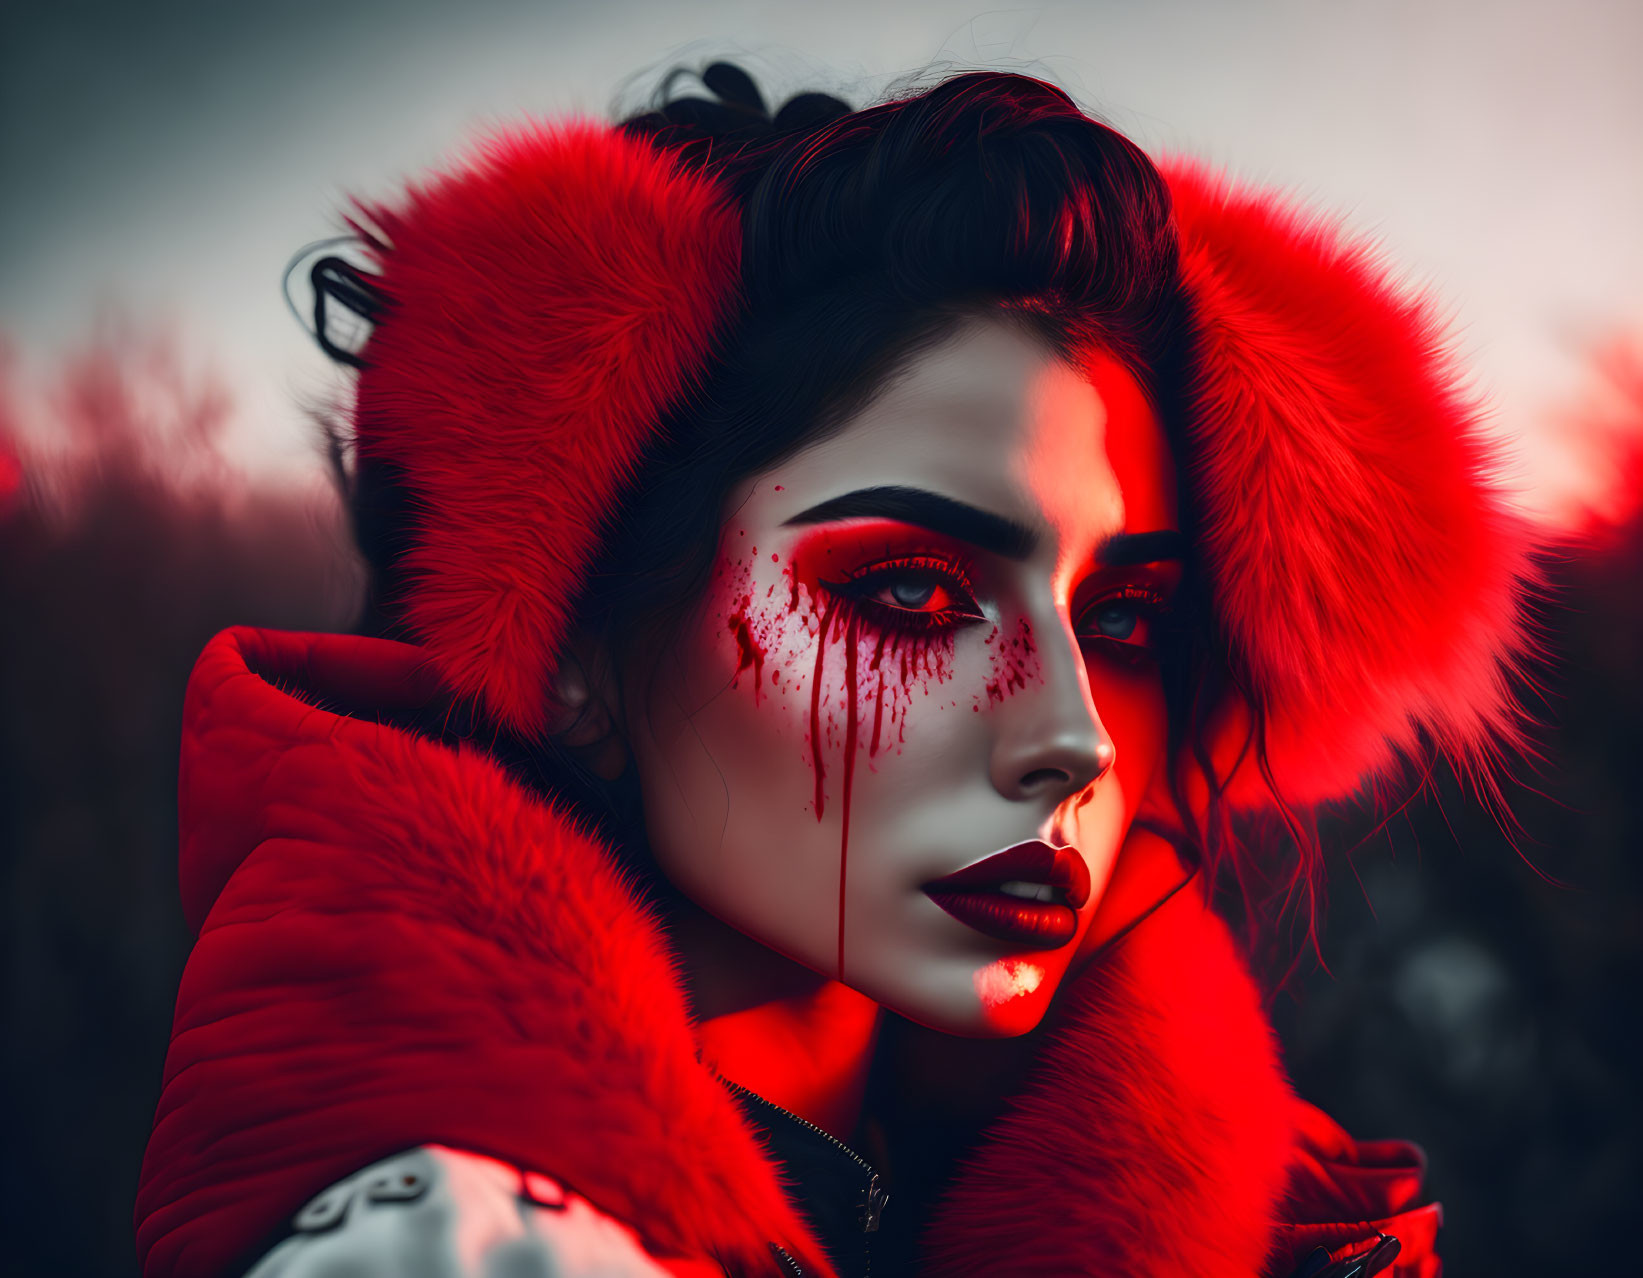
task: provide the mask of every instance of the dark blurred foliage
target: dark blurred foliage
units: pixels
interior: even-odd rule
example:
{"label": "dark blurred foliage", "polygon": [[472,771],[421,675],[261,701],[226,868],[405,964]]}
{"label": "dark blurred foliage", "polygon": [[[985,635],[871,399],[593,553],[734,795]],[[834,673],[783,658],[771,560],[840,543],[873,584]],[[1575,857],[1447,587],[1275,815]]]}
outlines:
{"label": "dark blurred foliage", "polygon": [[[190,940],[177,900],[175,791],[183,690],[191,663],[211,633],[236,622],[299,628],[346,628],[358,587],[333,497],[320,486],[252,486],[225,461],[219,446],[229,404],[211,385],[191,381],[163,349],[113,335],[70,363],[34,413],[10,375],[0,389],[0,907],[4,910],[3,1033],[0,1078],[11,1111],[0,1160],[5,1273],[59,1277],[134,1274],[131,1209],[138,1167],[155,1101],[177,983]],[[42,417],[25,436],[19,417]]]}
{"label": "dark blurred foliage", "polygon": [[1337,814],[1325,845],[1353,851],[1333,864],[1319,947],[1326,967],[1292,983],[1273,1011],[1297,1088],[1362,1138],[1411,1138],[1429,1152],[1431,1194],[1446,1205],[1442,1252],[1454,1275],[1534,1275],[1636,1272],[1634,1232],[1643,1191],[1643,557],[1643,345],[1616,343],[1593,361],[1607,394],[1560,425],[1563,441],[1593,464],[1594,486],[1582,510],[1565,510],[1570,536],[1546,559],[1547,587],[1537,610],[1546,656],[1523,700],[1537,719],[1542,761],[1514,766],[1517,783],[1504,787],[1512,818],[1504,820],[1451,781],[1430,785],[1376,836],[1363,815]]}
{"label": "dark blurred foliage", "polygon": [[[5,875],[3,1083],[13,1108],[0,1165],[8,1273],[61,1277],[133,1274],[130,1205],[163,1062],[174,992],[188,944],[175,889],[175,771],[184,681],[208,635],[229,624],[338,629],[348,625],[360,586],[334,497],[318,486],[252,484],[224,460],[220,441],[229,405],[154,349],[110,339],[69,364],[45,407],[49,434],[19,430],[20,396],[9,378],[0,387],[0,859]],[[1274,1010],[1298,1087],[1359,1135],[1412,1137],[1432,1155],[1431,1187],[1449,1209],[1443,1246],[1450,1272],[1461,1276],[1630,1271],[1628,1229],[1643,1192],[1638,1087],[1643,957],[1643,523],[1613,515],[1594,538],[1550,564],[1552,588],[1541,608],[1550,659],[1543,682],[1546,762],[1509,793],[1522,830],[1512,835],[1456,787],[1435,786],[1372,838],[1362,816],[1338,815],[1325,833],[1329,845],[1357,850],[1335,864],[1320,949],[1329,967],[1294,979]]]}

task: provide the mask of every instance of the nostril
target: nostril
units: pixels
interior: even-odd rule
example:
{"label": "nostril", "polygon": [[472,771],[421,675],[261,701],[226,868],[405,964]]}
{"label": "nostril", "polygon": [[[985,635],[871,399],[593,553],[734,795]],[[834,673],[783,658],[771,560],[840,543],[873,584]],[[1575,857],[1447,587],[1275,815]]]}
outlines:
{"label": "nostril", "polygon": [[1051,785],[1066,786],[1072,779],[1066,771],[1056,768],[1037,768],[1022,776],[1020,783],[1022,789],[1027,790],[1040,788]]}

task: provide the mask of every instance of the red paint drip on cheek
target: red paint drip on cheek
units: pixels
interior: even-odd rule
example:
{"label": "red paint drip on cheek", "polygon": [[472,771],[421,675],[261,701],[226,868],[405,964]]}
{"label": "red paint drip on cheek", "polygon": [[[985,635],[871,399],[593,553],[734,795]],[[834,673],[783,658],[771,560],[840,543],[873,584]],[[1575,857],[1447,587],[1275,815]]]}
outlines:
{"label": "red paint drip on cheek", "polygon": [[839,868],[837,962],[836,980],[844,981],[845,910],[851,797],[858,727],[858,670],[859,619],[853,614],[845,629],[846,668],[845,673],[846,695],[846,726],[841,791],[841,838]]}
{"label": "red paint drip on cheek", "polygon": [[[886,721],[899,730],[897,741],[903,744],[916,679],[928,697],[931,685],[946,682],[951,676],[952,635],[914,635],[878,628],[870,658],[862,653],[864,618],[844,598],[828,593],[818,617],[813,611],[802,620],[817,617],[813,638],[809,715],[810,759],[814,774],[813,811],[819,823],[826,813],[826,755],[830,742],[839,740],[824,720],[824,682],[829,644],[843,641],[844,653],[842,760],[839,795],[841,828],[838,876],[836,957],[836,979],[844,981],[850,825],[856,755],[865,746],[870,759],[884,746]],[[798,574],[789,566],[790,613],[797,617],[801,610]],[[873,723],[868,741],[862,741],[864,693],[873,701]],[[875,682],[865,690],[862,685],[863,664]],[[899,681],[885,666],[899,671]],[[887,650],[895,660],[885,663]]]}
{"label": "red paint drip on cheek", "polygon": [[810,730],[814,779],[814,812],[818,822],[822,819],[824,810],[824,781],[825,767],[823,759],[822,725],[820,715],[821,686],[826,648],[837,605],[837,599],[830,599],[821,616],[816,641],[816,651],[810,691]]}
{"label": "red paint drip on cheek", "polygon": [[837,910],[836,979],[844,980],[844,955],[849,852],[849,832],[854,773],[859,731],[859,671],[860,617],[852,612],[837,626],[839,599],[832,598],[820,617],[811,685],[810,726],[812,762],[814,770],[814,811],[819,822],[825,811],[824,727],[821,719],[823,679],[827,649],[836,629],[841,631],[845,650],[845,725],[840,795],[841,826]]}
{"label": "red paint drip on cheek", "polygon": [[880,746],[886,684],[882,669],[882,659],[888,636],[887,632],[881,632],[876,644],[871,664],[871,669],[876,679],[873,724],[868,753],[870,757],[875,757],[878,753]]}

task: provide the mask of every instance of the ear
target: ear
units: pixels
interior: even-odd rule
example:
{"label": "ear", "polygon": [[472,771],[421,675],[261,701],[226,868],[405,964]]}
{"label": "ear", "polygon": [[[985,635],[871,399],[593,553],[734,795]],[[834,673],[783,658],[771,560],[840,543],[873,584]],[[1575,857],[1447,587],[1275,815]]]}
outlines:
{"label": "ear", "polygon": [[620,690],[607,647],[581,630],[572,635],[562,649],[550,680],[551,700],[548,716],[548,733],[597,776],[606,781],[616,780],[626,768],[630,754],[621,727]]}

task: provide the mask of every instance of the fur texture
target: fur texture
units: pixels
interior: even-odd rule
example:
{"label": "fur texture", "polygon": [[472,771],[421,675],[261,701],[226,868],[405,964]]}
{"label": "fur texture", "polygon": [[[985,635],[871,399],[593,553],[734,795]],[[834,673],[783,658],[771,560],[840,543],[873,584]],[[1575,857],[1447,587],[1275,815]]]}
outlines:
{"label": "fur texture", "polygon": [[414,648],[359,639],[226,631],[201,658],[186,708],[181,879],[193,913],[209,908],[180,988],[173,1040],[137,1202],[139,1248],[147,1275],[219,1278],[317,1190],[396,1150],[434,1142],[550,1172],[635,1229],[657,1255],[715,1257],[735,1274],[769,1271],[768,1241],[780,1242],[813,1274],[826,1269],[727,1092],[701,1067],[670,957],[656,928],[586,833],[517,788],[487,759],[430,745],[395,729],[315,708],[321,698],[359,693],[354,678],[370,654],[379,684],[415,694],[422,657]]}
{"label": "fur texture", "polygon": [[930,1227],[934,1271],[946,1275],[1009,1274],[1047,1277],[1078,1272],[1157,1278],[1245,1278],[1259,1272],[1271,1246],[1291,1145],[1291,1097],[1253,987],[1221,922],[1190,885],[1150,916],[1068,995],[1061,1022],[1041,1057],[1037,1077],[983,1144]]}
{"label": "fur texture", "polygon": [[[201,933],[180,987],[171,1050],[137,1198],[138,1246],[146,1278],[216,1278],[265,1245],[270,1233],[312,1194],[382,1156],[431,1142],[497,1156],[558,1177],[635,1230],[658,1255],[717,1258],[733,1276],[775,1273],[767,1243],[780,1242],[813,1277],[829,1271],[724,1087],[701,1065],[666,941],[601,847],[566,817],[517,788],[491,761],[383,726],[377,714],[423,701],[434,688],[418,650],[384,641],[232,630],[214,640],[197,665],[185,711],[182,799],[184,900]],[[1291,1101],[1256,995],[1222,925],[1189,890],[1144,921],[1070,989],[1033,1075],[938,1212],[926,1274],[1107,1274],[1254,1278],[1278,1237],[1274,1224],[1342,1220],[1336,1183],[1295,1161]],[[1292,1161],[1303,1174],[1302,1213],[1284,1212],[1284,1177]],[[1364,1228],[1337,1224],[1296,1238],[1359,1238]],[[1344,1136],[1326,1155],[1339,1165],[1352,1151]],[[1354,1213],[1379,1199],[1360,1192],[1344,1200]],[[363,700],[354,718],[321,707]]]}
{"label": "fur texture", "polygon": [[[1200,350],[1195,361],[1192,474],[1206,529],[1204,549],[1222,623],[1250,693],[1268,712],[1267,749],[1280,796],[1298,804],[1338,796],[1430,741],[1473,777],[1486,778],[1499,743],[1517,740],[1519,726],[1506,683],[1525,646],[1519,596],[1527,579],[1527,525],[1510,511],[1494,481],[1495,454],[1478,432],[1478,406],[1462,395],[1433,306],[1398,289],[1370,248],[1271,193],[1237,189],[1189,163],[1167,166]],[[1271,801],[1253,768],[1244,768],[1233,797],[1247,805]]]}
{"label": "fur texture", "polygon": [[[1490,484],[1491,452],[1476,432],[1476,409],[1458,393],[1431,307],[1398,292],[1367,249],[1279,200],[1178,164],[1168,168],[1199,339],[1192,466],[1219,612],[1249,694],[1267,710],[1269,755],[1280,795],[1297,804],[1343,795],[1430,739],[1466,770],[1484,773],[1495,743],[1516,730],[1505,679],[1522,646],[1517,593],[1525,572],[1525,533]],[[410,192],[401,207],[369,209],[389,311],[368,344],[355,417],[360,449],[400,466],[423,511],[408,558],[413,581],[404,616],[444,680],[522,734],[543,726],[552,661],[603,528],[667,406],[701,373],[713,336],[737,301],[738,217],[707,179],[683,173],[652,146],[597,124],[506,132],[450,173]],[[1255,768],[1241,770],[1232,798],[1249,807],[1273,802]]]}
{"label": "fur texture", "polygon": [[735,291],[740,240],[736,218],[713,188],[646,144],[592,123],[533,127],[498,134],[452,173],[411,189],[400,208],[365,208],[389,311],[367,343],[354,420],[359,450],[401,467],[422,510],[406,567],[413,580],[403,617],[447,683],[524,736],[540,730],[547,715],[550,666],[603,527],[666,408],[689,384]]}

